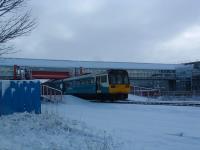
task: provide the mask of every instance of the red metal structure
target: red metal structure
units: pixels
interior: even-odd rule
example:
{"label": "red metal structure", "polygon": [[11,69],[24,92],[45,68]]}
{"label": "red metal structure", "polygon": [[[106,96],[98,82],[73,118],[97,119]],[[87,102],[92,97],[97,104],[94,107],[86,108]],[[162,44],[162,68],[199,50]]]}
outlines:
{"label": "red metal structure", "polygon": [[18,66],[16,65],[15,64],[13,69],[14,69],[13,75],[13,79],[16,80],[17,80],[17,70]]}
{"label": "red metal structure", "polygon": [[69,72],[61,72],[47,71],[32,71],[32,78],[35,79],[62,79],[70,77],[70,76]]}
{"label": "red metal structure", "polygon": [[40,79],[63,79],[68,78],[75,75],[80,75],[84,74],[83,68],[82,67],[78,68],[67,68],[52,67],[48,66],[40,67],[34,66],[36,67],[29,65],[31,66],[26,65],[28,66],[12,65],[8,66],[4,65],[6,66],[0,66],[0,79],[3,80],[21,80]]}
{"label": "red metal structure", "polygon": [[32,79],[61,79],[68,78],[70,77],[70,73],[66,71],[54,71],[53,69],[49,71],[45,70],[35,70],[28,68],[30,67],[25,67],[14,65],[13,70],[13,78],[14,80],[29,79],[27,80]]}

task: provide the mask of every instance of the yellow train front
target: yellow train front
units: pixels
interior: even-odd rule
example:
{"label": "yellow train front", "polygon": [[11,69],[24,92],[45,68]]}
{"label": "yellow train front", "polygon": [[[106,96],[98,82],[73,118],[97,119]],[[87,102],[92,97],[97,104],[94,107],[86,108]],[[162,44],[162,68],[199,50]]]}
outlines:
{"label": "yellow train front", "polygon": [[[128,74],[126,70],[116,69],[109,69],[111,70],[107,70],[104,72],[96,74],[91,74],[83,75],[66,79],[63,80],[56,83],[58,88],[59,87],[64,87],[62,89],[64,93],[65,94],[69,94],[81,97],[87,99],[96,99],[101,101],[112,100],[124,100],[128,98],[128,94],[130,91],[130,84]],[[60,86],[60,84],[64,85]]]}
{"label": "yellow train front", "polygon": [[118,100],[123,100],[128,98],[128,94],[130,91],[130,84],[128,74],[126,70],[118,70],[110,69],[112,70],[107,70],[107,74],[104,75],[102,74],[96,76],[97,97],[99,97],[103,99]]}

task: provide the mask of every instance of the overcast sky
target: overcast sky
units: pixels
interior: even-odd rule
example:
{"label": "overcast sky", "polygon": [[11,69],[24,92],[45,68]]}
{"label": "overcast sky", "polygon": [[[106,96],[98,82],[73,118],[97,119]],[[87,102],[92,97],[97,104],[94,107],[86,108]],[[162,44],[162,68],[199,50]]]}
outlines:
{"label": "overcast sky", "polygon": [[139,62],[151,62],[174,63],[179,63],[191,61],[200,60],[200,1],[196,0],[111,0],[60,0],[56,1],[52,0],[47,0],[43,1],[39,0],[33,0],[30,4],[33,16],[38,18],[38,28],[32,32],[30,36],[21,38],[14,41],[16,48],[21,50],[20,52],[7,56],[11,57],[42,58],[59,59],[82,60],[124,61]]}

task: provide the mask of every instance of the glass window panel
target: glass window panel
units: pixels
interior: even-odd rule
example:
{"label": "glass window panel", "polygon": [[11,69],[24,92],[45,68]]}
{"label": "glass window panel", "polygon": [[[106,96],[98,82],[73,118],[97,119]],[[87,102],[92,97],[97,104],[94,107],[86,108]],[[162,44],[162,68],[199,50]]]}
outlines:
{"label": "glass window panel", "polygon": [[107,76],[105,75],[103,76],[101,76],[101,83],[106,83],[107,81]]}

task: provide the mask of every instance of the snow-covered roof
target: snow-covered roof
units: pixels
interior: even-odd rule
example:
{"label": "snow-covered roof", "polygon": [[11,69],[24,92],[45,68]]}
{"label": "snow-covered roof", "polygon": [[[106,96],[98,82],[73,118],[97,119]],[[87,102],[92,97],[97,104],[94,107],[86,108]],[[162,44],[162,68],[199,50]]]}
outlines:
{"label": "snow-covered roof", "polygon": [[86,68],[103,68],[122,69],[158,69],[163,70],[161,69],[168,70],[173,70],[178,67],[183,65],[181,64],[169,64],[149,63],[145,63],[125,62],[116,62],[96,61],[85,61],[65,60],[57,60],[43,59],[39,59],[19,58],[0,58],[0,65],[7,66],[19,65],[20,66],[39,67],[44,67],[63,68],[68,68],[73,67],[71,68],[77,67],[77,68],[81,67]]}

